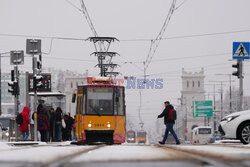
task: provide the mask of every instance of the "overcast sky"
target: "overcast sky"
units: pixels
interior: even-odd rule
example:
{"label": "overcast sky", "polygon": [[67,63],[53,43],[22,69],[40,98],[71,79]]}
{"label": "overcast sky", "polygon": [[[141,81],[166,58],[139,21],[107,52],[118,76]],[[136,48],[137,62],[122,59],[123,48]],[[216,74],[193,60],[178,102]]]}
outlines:
{"label": "overcast sky", "polygon": [[[217,73],[229,74],[233,71],[232,62],[232,41],[249,41],[250,31],[246,32],[219,35],[215,35],[162,40],[155,55],[146,73],[151,74],[150,78],[164,78],[164,89],[160,90],[143,90],[142,108],[143,118],[146,123],[146,127],[150,125],[151,121],[162,110],[162,104],[165,100],[169,100],[177,104],[181,89],[181,69],[184,68],[188,71],[193,72],[199,71],[204,66],[206,78],[205,81],[207,85],[212,80],[227,81],[229,76],[216,76]],[[132,42],[123,40],[146,39],[153,39],[158,34],[172,2],[172,0],[85,0],[88,11],[95,27],[100,36],[112,36],[117,38],[122,41],[112,44],[110,51],[117,51],[121,56],[116,58],[115,61],[123,62],[138,61],[145,61],[149,50],[150,41],[144,41]],[[82,13],[68,3],[64,0],[0,0],[0,18],[1,22],[0,33],[0,52],[7,52],[11,50],[25,49],[25,42],[26,38],[13,36],[3,36],[3,34],[34,35],[52,37],[50,36],[81,38],[85,39],[93,35]],[[250,17],[250,1],[246,0],[187,0],[179,9],[175,11],[169,25],[166,30],[164,37],[187,36],[191,35],[250,30],[249,15]],[[87,68],[92,76],[98,74],[99,70],[94,67],[96,58],[90,55],[94,50],[93,44],[87,41],[71,40],[53,40],[50,55],[44,55],[43,62],[43,66],[64,69],[75,70],[79,72],[84,72]],[[144,67],[141,63],[129,64],[121,63],[121,67],[118,70],[123,74],[119,77],[128,76],[135,76],[140,79],[144,73],[140,70]],[[137,111],[139,104],[139,90],[127,90],[127,113],[132,116],[137,116]],[[249,81],[250,82],[249,61],[244,61],[244,85],[245,95],[250,95]],[[43,52],[50,52],[51,38],[42,38],[42,48]],[[2,69],[5,73],[10,71],[9,58],[2,58]],[[25,65],[19,68],[24,71],[31,71],[31,58],[25,58]],[[80,8],[79,0],[68,0],[72,3]],[[236,81],[232,84],[238,88],[238,79],[231,77]],[[206,91],[211,93],[212,87],[206,85]],[[74,59],[88,60],[94,62],[75,61]],[[201,56],[198,58],[184,58],[184,57]],[[180,4],[184,1],[178,0],[176,4]],[[156,61],[161,59],[166,59],[163,61]],[[226,90],[228,85],[223,88]],[[216,88],[218,92],[220,88]],[[61,58],[67,58],[67,60]]]}

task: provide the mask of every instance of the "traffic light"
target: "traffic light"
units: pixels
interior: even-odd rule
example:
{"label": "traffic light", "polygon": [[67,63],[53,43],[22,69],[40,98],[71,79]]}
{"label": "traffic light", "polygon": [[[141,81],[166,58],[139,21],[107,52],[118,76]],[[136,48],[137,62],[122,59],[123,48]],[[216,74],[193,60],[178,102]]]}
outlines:
{"label": "traffic light", "polygon": [[8,86],[10,86],[10,88],[8,90],[9,93],[13,93],[11,94],[14,95],[14,70],[11,70],[11,81],[8,82]]}
{"label": "traffic light", "polygon": [[40,72],[42,68],[42,57],[40,53],[39,58],[37,61],[37,68]]}
{"label": "traffic light", "polygon": [[237,71],[233,72],[232,75],[237,76],[239,79],[242,75],[242,70],[241,65],[239,61],[237,61],[237,64],[233,64],[232,67],[237,69]]}
{"label": "traffic light", "polygon": [[8,86],[10,86],[10,88],[8,90],[9,93],[13,93],[11,94],[15,96],[18,95],[19,95],[19,87],[18,83],[15,79],[14,77],[15,73],[14,75],[14,70],[11,70],[11,81],[8,82]]}
{"label": "traffic light", "polygon": [[43,78],[43,76],[41,75],[36,75],[35,77],[34,75],[34,79],[33,77],[35,84],[34,82],[34,86],[35,90],[39,90],[38,89],[43,87],[43,82],[42,84]]}

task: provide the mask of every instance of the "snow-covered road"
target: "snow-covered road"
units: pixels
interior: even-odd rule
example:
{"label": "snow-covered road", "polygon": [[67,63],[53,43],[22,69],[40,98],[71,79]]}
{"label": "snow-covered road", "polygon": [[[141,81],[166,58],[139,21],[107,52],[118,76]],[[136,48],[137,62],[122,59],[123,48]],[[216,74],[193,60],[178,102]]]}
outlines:
{"label": "snow-covered road", "polygon": [[169,165],[170,166],[225,166],[250,166],[250,147],[241,145],[212,145],[202,146],[182,145],[178,146],[170,145],[165,146],[151,145],[125,145],[116,145],[108,146],[104,145],[90,146],[78,146],[67,143],[41,144],[30,146],[16,146],[8,145],[4,143],[0,143],[0,166],[75,166],[100,166],[104,167],[121,166],[137,167],[144,166],[142,167],[152,166],[156,167]]}

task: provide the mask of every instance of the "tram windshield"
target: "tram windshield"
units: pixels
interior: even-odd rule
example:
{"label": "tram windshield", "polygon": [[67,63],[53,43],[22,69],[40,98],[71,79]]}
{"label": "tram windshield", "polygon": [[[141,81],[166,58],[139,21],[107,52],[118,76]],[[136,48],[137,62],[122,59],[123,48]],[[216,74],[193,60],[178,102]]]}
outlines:
{"label": "tram windshield", "polygon": [[135,137],[135,133],[133,132],[128,132],[127,135],[128,138],[134,138]]}
{"label": "tram windshield", "polygon": [[100,115],[98,116],[105,115],[113,115],[113,89],[88,89],[88,100],[87,105],[88,103],[87,110],[87,114],[92,115]]}
{"label": "tram windshield", "polygon": [[141,132],[137,132],[137,137],[146,137],[146,132],[142,131]]}

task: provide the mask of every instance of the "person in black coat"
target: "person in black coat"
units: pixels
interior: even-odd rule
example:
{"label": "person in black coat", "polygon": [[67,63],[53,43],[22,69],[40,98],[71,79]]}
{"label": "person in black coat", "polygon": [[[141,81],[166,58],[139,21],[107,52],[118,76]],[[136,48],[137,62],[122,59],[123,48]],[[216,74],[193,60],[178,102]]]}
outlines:
{"label": "person in black coat", "polygon": [[59,142],[61,141],[62,131],[62,109],[59,107],[57,107],[55,114],[55,129],[56,141]]}
{"label": "person in black coat", "polygon": [[54,108],[51,108],[50,111],[50,125],[49,136],[49,140],[53,142],[55,141],[55,136],[56,132],[55,134],[56,120],[55,121],[56,114]]}
{"label": "person in black coat", "polygon": [[72,135],[71,135],[74,122],[74,120],[70,115],[69,113],[65,113],[64,118],[64,119],[66,126],[67,127],[63,128],[63,133],[62,137],[63,135],[63,140],[70,140],[68,141],[72,140]]}
{"label": "person in black coat", "polygon": [[180,142],[173,128],[173,126],[175,123],[176,117],[177,119],[176,111],[175,111],[173,106],[171,105],[169,101],[165,101],[167,102],[164,102],[165,108],[161,114],[157,116],[159,117],[156,118],[160,118],[164,117],[164,123],[166,126],[165,134],[163,140],[158,142],[161,144],[165,144],[166,141],[169,133],[169,130],[175,139],[176,140],[176,144],[180,144]]}

